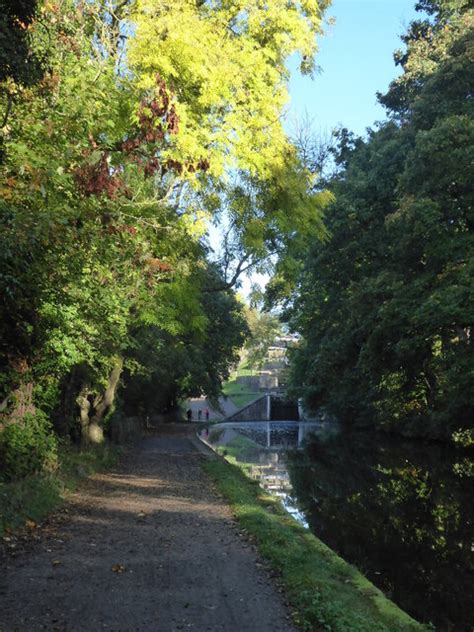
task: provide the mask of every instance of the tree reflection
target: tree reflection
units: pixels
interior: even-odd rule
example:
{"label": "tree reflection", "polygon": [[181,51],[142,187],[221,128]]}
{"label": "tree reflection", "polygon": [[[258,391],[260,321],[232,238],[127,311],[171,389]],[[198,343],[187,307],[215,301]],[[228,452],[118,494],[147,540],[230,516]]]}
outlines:
{"label": "tree reflection", "polygon": [[356,565],[393,600],[419,620],[433,622],[438,630],[462,632],[472,631],[474,623],[474,573],[473,546],[472,459],[467,455],[440,445],[418,443],[359,433],[342,433],[336,437],[314,437],[308,442],[304,451],[293,454],[290,460],[290,477],[299,503],[304,510],[312,530],[343,557]]}

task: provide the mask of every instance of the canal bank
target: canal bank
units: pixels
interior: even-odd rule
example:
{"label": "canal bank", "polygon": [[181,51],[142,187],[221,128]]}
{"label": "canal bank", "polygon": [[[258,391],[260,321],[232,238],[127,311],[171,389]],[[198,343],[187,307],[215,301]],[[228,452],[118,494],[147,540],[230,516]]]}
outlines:
{"label": "canal bank", "polygon": [[[204,469],[213,479],[221,492],[229,502],[242,527],[278,576],[294,613],[295,622],[305,631],[330,630],[334,632],[420,632],[429,628],[418,623],[387,598],[353,566],[347,563],[332,550],[289,515],[278,498],[264,491],[258,484],[243,473],[248,465],[243,468],[221,459],[211,459],[203,464]],[[236,454],[246,449],[246,441],[234,437],[221,452],[229,459],[236,461]],[[226,429],[215,426],[209,431],[203,431],[203,440],[211,440]]]}

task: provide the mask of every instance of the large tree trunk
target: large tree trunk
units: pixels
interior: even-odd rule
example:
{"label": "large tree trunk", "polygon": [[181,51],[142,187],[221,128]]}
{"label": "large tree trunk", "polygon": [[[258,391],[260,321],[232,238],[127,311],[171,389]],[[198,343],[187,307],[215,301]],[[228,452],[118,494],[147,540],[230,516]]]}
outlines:
{"label": "large tree trunk", "polygon": [[7,425],[11,423],[17,423],[23,421],[26,415],[35,415],[36,409],[33,400],[33,390],[34,386],[31,381],[26,383],[22,383],[13,390],[4,400],[0,402],[0,430]]}
{"label": "large tree trunk", "polygon": [[77,399],[80,411],[81,433],[81,440],[83,444],[98,444],[104,441],[103,426],[103,419],[113,405],[117,388],[123,368],[123,361],[120,357],[116,362],[109,376],[106,390],[102,393],[94,396],[93,394],[84,390]]}
{"label": "large tree trunk", "polygon": [[62,378],[59,387],[59,398],[51,417],[56,431],[61,437],[68,437],[77,443],[79,439],[79,430],[77,426],[77,410],[78,404],[80,411],[80,420],[88,412],[89,408],[86,402],[81,406],[78,399],[78,393],[87,395],[86,390],[82,387],[87,383],[90,372],[89,367],[85,364],[80,364],[72,367],[69,373]]}
{"label": "large tree trunk", "polygon": [[90,425],[90,416],[91,404],[90,395],[84,390],[79,396],[76,401],[79,407],[80,418],[81,434],[81,443],[85,445],[90,443],[89,429]]}

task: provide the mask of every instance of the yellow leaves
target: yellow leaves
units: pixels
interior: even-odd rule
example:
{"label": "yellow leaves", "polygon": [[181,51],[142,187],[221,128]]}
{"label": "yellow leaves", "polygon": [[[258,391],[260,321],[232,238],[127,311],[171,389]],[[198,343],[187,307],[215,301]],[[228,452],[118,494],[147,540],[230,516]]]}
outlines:
{"label": "yellow leaves", "polygon": [[41,13],[59,13],[60,9],[58,5],[54,2],[48,1],[44,3],[44,5],[40,8]]}
{"label": "yellow leaves", "polygon": [[209,217],[208,213],[201,210],[196,210],[191,214],[186,214],[181,218],[181,222],[186,232],[189,236],[193,238],[197,238],[201,237],[206,234],[208,226]]}
{"label": "yellow leaves", "polygon": [[28,30],[29,26],[27,23],[23,22],[17,18],[14,21],[15,26],[22,30]]}
{"label": "yellow leaves", "polygon": [[315,52],[315,34],[319,29],[321,14],[317,1],[309,0],[303,3],[274,0],[262,4],[256,0],[245,0],[239,4],[240,11],[236,15],[235,6],[199,7],[197,3],[185,0],[165,4],[149,0],[138,0],[133,16],[136,36],[129,42],[129,64],[136,74],[140,88],[152,88],[154,74],[159,73],[175,91],[181,130],[169,157],[190,161],[208,158],[211,174],[219,176],[224,168],[242,167],[259,176],[281,159],[284,135],[280,119],[284,105],[288,99],[286,59],[297,50],[310,60]]}

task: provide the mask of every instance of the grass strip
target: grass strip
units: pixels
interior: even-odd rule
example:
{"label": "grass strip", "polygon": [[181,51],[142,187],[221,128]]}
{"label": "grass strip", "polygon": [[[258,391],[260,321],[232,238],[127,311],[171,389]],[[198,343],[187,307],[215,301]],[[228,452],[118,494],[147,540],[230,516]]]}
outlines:
{"label": "grass strip", "polygon": [[217,483],[218,488],[230,504],[241,526],[255,541],[261,554],[279,574],[289,602],[294,612],[294,622],[306,631],[347,632],[422,632],[431,628],[418,623],[387,598],[354,567],[349,564],[291,517],[276,498],[269,495],[255,482],[246,477],[239,467],[216,458],[206,461],[203,466],[208,475]]}
{"label": "grass strip", "polygon": [[230,380],[224,384],[223,391],[226,396],[229,397],[238,408],[242,408],[259,398],[263,394],[258,391],[251,391],[248,387],[238,383],[236,380]]}
{"label": "grass strip", "polygon": [[59,448],[59,467],[54,473],[30,476],[17,481],[7,482],[0,482],[0,537],[23,526],[29,521],[39,522],[45,518],[52,510],[63,502],[68,492],[74,490],[81,479],[97,471],[109,468],[116,464],[122,451],[120,447],[105,444],[85,450],[76,449],[70,446]]}

